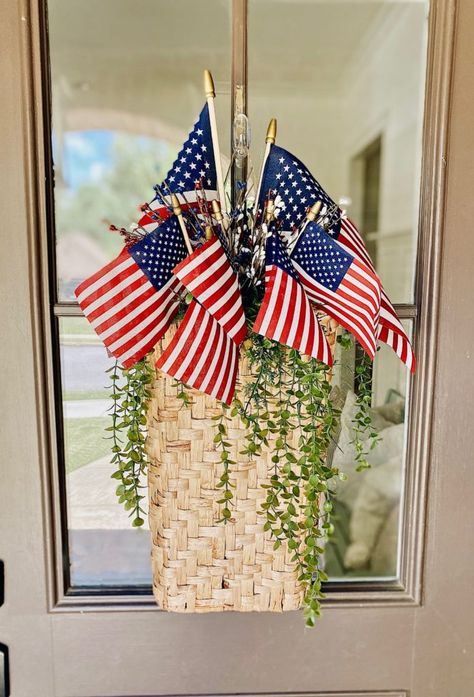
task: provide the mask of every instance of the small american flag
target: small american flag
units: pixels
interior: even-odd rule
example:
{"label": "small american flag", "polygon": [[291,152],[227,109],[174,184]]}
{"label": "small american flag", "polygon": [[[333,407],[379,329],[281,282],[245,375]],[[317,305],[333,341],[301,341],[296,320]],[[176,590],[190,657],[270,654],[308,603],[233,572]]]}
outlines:
{"label": "small american flag", "polygon": [[240,344],[246,337],[246,324],[240,289],[237,277],[218,238],[214,237],[207,241],[179,264],[173,272],[188,290],[211,314],[221,325],[229,336],[235,343]]}
{"label": "small american flag", "polygon": [[328,365],[332,365],[332,354],[328,343],[307,296],[277,232],[273,231],[267,240],[266,253],[265,294],[253,328],[255,332],[295,349],[304,354],[314,357]]}
{"label": "small american flag", "polygon": [[[155,214],[165,219],[171,214],[169,196],[172,192],[177,195],[183,212],[188,208],[200,208],[204,201],[208,202],[218,197],[215,157],[212,141],[208,106],[206,104],[160,188],[166,199],[164,201],[159,192],[149,206]],[[153,230],[156,224],[153,214],[149,211],[140,219],[139,224],[145,231]]]}
{"label": "small american flag", "polygon": [[342,248],[325,230],[315,223],[309,223],[296,245],[291,258],[301,281],[310,299],[355,336],[372,359],[376,352],[377,335],[380,307],[381,287],[379,279],[368,266]]}
{"label": "small american flag", "polygon": [[86,317],[112,355],[125,367],[129,367],[146,355],[166,331],[174,317],[179,305],[178,291],[183,287],[171,271],[187,254],[177,219],[173,217],[131,247],[125,248],[119,256],[77,287],[75,291],[78,302]]}
{"label": "small american flag", "polygon": [[[340,209],[300,160],[284,149],[273,144],[266,162],[260,191],[259,210],[263,210],[269,191],[276,197],[277,211],[280,207],[279,218],[282,222],[284,230],[293,231],[303,222],[307,209],[317,201],[321,201],[326,208],[334,213],[329,233],[345,249],[367,265],[375,273],[374,267],[361,236],[355,225],[349,219],[342,217]],[[391,347],[412,372],[415,372],[416,363],[415,356],[407,335],[385,291],[382,286],[380,318],[377,338]]]}
{"label": "small american flag", "polygon": [[[281,209],[278,216],[284,231],[293,231],[302,223],[309,207],[318,201],[329,209],[338,208],[334,202],[315,179],[303,163],[290,153],[277,145],[273,144],[266,162],[260,191],[259,210],[263,210],[269,191],[273,192],[273,197],[278,196],[276,203]],[[335,220],[337,228],[339,216],[335,216]]]}
{"label": "small american flag", "polygon": [[156,367],[187,385],[229,404],[231,403],[234,394],[238,368],[239,348],[222,327],[206,309],[193,299],[173,338],[157,362]]}

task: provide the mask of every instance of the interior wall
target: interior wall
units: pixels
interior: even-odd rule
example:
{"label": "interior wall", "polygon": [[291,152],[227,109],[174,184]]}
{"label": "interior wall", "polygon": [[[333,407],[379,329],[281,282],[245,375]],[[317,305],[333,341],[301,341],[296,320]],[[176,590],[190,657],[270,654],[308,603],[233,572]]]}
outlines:
{"label": "interior wall", "polygon": [[426,9],[423,4],[397,5],[388,10],[350,67],[345,77],[341,154],[345,162],[341,189],[352,195],[356,182],[350,181],[350,162],[378,136],[382,135],[382,161],[379,228],[377,241],[378,269],[390,298],[398,302],[411,300],[414,257],[419,200],[420,149],[426,46]]}

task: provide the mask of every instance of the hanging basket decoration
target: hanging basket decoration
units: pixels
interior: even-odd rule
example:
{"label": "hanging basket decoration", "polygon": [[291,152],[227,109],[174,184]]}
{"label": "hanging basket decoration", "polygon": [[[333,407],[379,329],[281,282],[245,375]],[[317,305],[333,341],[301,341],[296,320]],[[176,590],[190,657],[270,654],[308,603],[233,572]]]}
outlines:
{"label": "hanging basket decoration", "polygon": [[[130,511],[135,527],[143,524],[142,476],[148,471],[154,594],[161,608],[180,612],[290,610],[303,606],[307,625],[313,626],[319,613],[324,581],[324,545],[334,529],[330,521],[335,478],[343,475],[328,460],[328,449],[337,431],[339,414],[330,391],[337,347],[357,340],[367,357],[358,369],[359,391],[354,430],[355,451],[360,468],[367,466],[361,434],[376,440],[370,421],[370,380],[364,373],[382,341],[391,347],[412,372],[416,359],[407,336],[381,284],[360,233],[300,160],[276,144],[276,119],[270,121],[259,183],[238,180],[230,197],[222,169],[214,106],[214,85],[209,71],[204,72],[206,103],[165,180],[155,187],[154,200],[141,206],[142,218],[128,230],[116,228],[126,242],[120,255],[75,289],[80,307],[117,363],[110,373],[113,383],[112,459],[119,500]],[[248,157],[249,135],[245,114],[235,116],[232,164],[245,173]]]}

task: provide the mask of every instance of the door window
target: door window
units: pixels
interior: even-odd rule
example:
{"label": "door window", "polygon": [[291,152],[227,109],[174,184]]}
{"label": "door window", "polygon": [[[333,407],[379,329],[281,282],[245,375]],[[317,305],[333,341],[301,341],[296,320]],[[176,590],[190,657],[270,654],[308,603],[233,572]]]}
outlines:
{"label": "door window", "polygon": [[[252,127],[251,171],[258,176],[268,118],[278,118],[278,143],[298,155],[362,230],[383,282],[417,345],[416,306],[413,288],[417,244],[427,20],[427,2],[379,1],[330,2],[250,0],[246,23],[237,14],[239,3],[160,0],[156,2],[50,0],[48,9],[52,115],[51,136],[54,167],[55,275],[51,289],[56,331],[59,411],[58,424],[61,471],[66,507],[63,519],[65,571],[71,591],[106,592],[108,588],[150,592],[149,543],[147,530],[134,530],[115,499],[107,436],[108,381],[106,370],[112,363],[75,303],[73,291],[77,284],[113,257],[121,247],[121,238],[108,230],[109,224],[126,227],[137,219],[137,205],[150,198],[153,184],[162,179],[202,103],[201,73],[204,68],[212,68],[217,88],[217,109],[223,154],[229,158],[232,102],[232,33],[239,53],[233,60],[249,78],[244,88]],[[325,560],[332,579],[349,583],[362,579],[397,579],[399,573],[406,466],[405,457],[410,418],[410,380],[402,363],[385,347],[378,353],[373,372],[374,420],[381,436],[370,471],[355,474],[349,446],[344,457],[337,447],[333,455],[349,478],[340,484],[335,537]],[[358,359],[356,350],[345,357],[337,377],[344,420],[338,437],[341,447],[347,440],[355,390],[354,369]]]}

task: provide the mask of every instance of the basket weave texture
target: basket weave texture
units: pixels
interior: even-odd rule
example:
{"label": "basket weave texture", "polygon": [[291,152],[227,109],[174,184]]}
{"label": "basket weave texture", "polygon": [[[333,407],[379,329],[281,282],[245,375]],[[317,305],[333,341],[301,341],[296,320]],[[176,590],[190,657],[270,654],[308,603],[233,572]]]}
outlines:
{"label": "basket weave texture", "polygon": [[[235,485],[231,521],[217,523],[222,517],[221,507],[216,501],[222,497],[222,489],[215,489],[223,469],[219,452],[214,442],[216,427],[212,417],[221,413],[220,402],[191,389],[192,405],[188,407],[177,397],[178,389],[174,380],[159,371],[152,390],[148,413],[148,454],[149,518],[152,540],[153,591],[158,605],[165,610],[182,612],[237,611],[284,611],[298,609],[302,604],[303,592],[292,556],[285,543],[275,551],[270,531],[264,532],[265,519],[259,512],[267,494],[261,484],[268,484],[275,465],[271,462],[271,447],[253,460],[239,453],[245,446],[245,428],[237,416],[227,422],[228,433],[227,442],[231,442],[231,457],[237,464],[231,466],[231,482]],[[253,379],[245,360],[241,360],[239,378],[240,383]],[[162,344],[167,345],[175,329],[171,327]],[[298,433],[295,429],[291,436],[293,445],[297,443]],[[161,343],[156,348],[154,360],[160,355],[162,348]]]}

